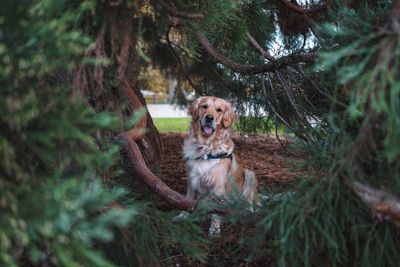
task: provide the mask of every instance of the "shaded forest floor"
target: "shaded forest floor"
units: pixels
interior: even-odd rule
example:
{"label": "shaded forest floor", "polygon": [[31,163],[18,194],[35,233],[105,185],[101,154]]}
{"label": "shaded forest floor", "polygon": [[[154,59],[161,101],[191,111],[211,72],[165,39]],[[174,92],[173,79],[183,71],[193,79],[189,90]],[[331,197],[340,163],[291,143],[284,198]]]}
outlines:
{"label": "shaded forest floor", "polygon": [[[232,135],[235,146],[235,152],[245,167],[254,171],[258,179],[261,188],[267,188],[273,186],[284,186],[290,183],[297,174],[292,169],[297,160],[286,152],[281,146],[275,137],[267,135],[245,136],[236,133]],[[158,175],[171,187],[175,190],[184,194],[186,193],[186,184],[187,180],[184,162],[182,159],[182,149],[183,141],[187,133],[161,133],[164,149],[163,158]]]}

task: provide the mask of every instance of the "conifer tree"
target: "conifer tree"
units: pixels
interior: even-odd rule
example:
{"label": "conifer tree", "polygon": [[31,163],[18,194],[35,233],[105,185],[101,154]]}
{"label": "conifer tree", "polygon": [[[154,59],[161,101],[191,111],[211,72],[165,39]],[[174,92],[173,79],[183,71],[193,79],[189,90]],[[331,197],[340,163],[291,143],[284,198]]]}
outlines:
{"label": "conifer tree", "polygon": [[[108,105],[119,96],[112,93],[115,87],[107,88],[105,93],[91,94],[91,84],[82,84],[81,76],[94,69],[99,79],[98,71],[109,64],[104,56],[92,55],[92,48],[99,44],[85,27],[98,28],[97,22],[91,19],[96,14],[113,12],[105,8],[111,7],[95,1],[37,1],[24,2],[6,1],[0,10],[0,51],[1,57],[0,78],[1,82],[0,117],[0,266],[100,266],[157,264],[169,256],[170,250],[186,252],[188,256],[201,261],[205,258],[196,245],[203,242],[196,224],[173,225],[169,214],[158,210],[144,201],[132,197],[118,184],[109,182],[122,174],[121,169],[118,143],[114,138],[114,133],[126,129],[133,128],[144,121],[138,106],[128,106],[127,115],[121,120],[118,111],[124,108],[124,103],[114,102],[115,107]],[[124,70],[117,66],[118,75],[106,77],[108,85],[118,80],[124,86]],[[99,100],[107,93],[111,96],[108,102]],[[189,231],[193,234],[190,243],[186,238]],[[126,90],[128,97],[131,89],[122,87],[116,89]],[[112,40],[120,43],[119,36]],[[186,233],[183,238],[177,233]]]}
{"label": "conifer tree", "polygon": [[[162,143],[149,114],[140,110],[146,106],[137,84],[139,70],[150,64],[183,80],[200,95],[216,95],[230,99],[242,115],[248,107],[254,118],[241,120],[242,130],[284,128],[296,136],[301,148],[289,147],[290,152],[307,154],[303,167],[304,176],[283,192],[280,199],[271,198],[254,214],[248,215],[240,202],[225,202],[238,216],[229,217],[242,232],[242,242],[233,246],[236,255],[229,264],[247,263],[257,265],[275,260],[281,266],[359,265],[366,266],[397,266],[399,241],[399,128],[399,1],[318,1],[259,0],[251,1],[161,1],[37,1],[20,3],[5,1],[0,12],[1,95],[0,102],[1,125],[0,154],[0,264],[8,266],[26,265],[97,266],[121,265],[126,266],[170,264],[174,255],[184,255],[179,263],[213,262],[213,255],[205,256],[207,242],[198,222],[207,219],[200,206],[186,224],[171,224],[172,214],[161,203],[165,200],[172,208],[191,210],[197,205],[167,186],[152,170],[162,152]],[[118,186],[120,182],[128,185],[129,194]],[[123,160],[119,161],[118,141],[121,145]]]}

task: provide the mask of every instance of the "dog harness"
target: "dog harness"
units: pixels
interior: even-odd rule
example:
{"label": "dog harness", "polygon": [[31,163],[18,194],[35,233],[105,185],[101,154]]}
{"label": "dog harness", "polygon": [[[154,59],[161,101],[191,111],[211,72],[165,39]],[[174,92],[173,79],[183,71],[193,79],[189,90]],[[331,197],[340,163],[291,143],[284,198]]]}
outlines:
{"label": "dog harness", "polygon": [[216,154],[218,155],[213,155],[210,153],[204,155],[196,159],[201,160],[199,159],[206,160],[219,159],[228,158],[232,161],[233,158],[232,153],[229,154],[225,152],[224,153]]}

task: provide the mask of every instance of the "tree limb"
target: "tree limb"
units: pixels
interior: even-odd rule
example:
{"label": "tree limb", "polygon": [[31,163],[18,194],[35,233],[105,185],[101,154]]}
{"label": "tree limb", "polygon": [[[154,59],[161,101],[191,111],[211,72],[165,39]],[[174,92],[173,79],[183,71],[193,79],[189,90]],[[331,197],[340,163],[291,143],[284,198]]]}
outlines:
{"label": "tree limb", "polygon": [[[253,74],[269,72],[282,68],[286,66],[296,64],[300,62],[304,62],[313,63],[315,60],[315,55],[312,53],[298,53],[287,56],[277,60],[267,54],[251,35],[248,35],[250,44],[259,52],[266,58],[273,62],[263,65],[250,65],[237,63],[231,60],[226,58],[223,54],[216,50],[209,41],[207,37],[199,30],[196,35],[198,41],[203,47],[208,54],[214,58],[217,62],[222,64],[236,72],[244,74]],[[159,0],[160,4],[169,14],[175,18],[189,19],[191,20],[196,19],[200,19],[204,18],[204,15],[200,13],[190,13],[179,11],[163,2],[162,0]],[[173,21],[172,25],[176,27],[179,23],[179,21]]]}
{"label": "tree limb", "polygon": [[274,61],[276,59],[273,57],[263,49],[255,39],[253,36],[248,33],[247,34],[249,41],[248,39],[250,45],[253,46],[258,53],[265,58],[270,61]]}
{"label": "tree limb", "polygon": [[197,87],[192,80],[189,75],[186,71],[181,59],[174,49],[171,42],[170,38],[169,38],[171,27],[173,27],[174,26],[169,26],[167,31],[166,34],[166,40],[169,47],[171,51],[177,60],[177,61],[181,68],[185,76],[192,88],[196,91],[198,91]]}
{"label": "tree limb", "polygon": [[400,198],[390,193],[373,187],[364,183],[356,181],[352,181],[351,186],[354,191],[362,201],[362,202],[368,206],[377,217],[381,220],[389,220],[393,222],[396,226],[400,227]]}
{"label": "tree limb", "polygon": [[227,58],[221,53],[215,49],[208,39],[202,32],[198,31],[196,34],[197,39],[207,53],[214,58],[217,62],[222,64],[232,70],[244,74],[255,74],[268,72],[272,72],[290,65],[294,65],[301,62],[312,63],[315,61],[315,57],[314,53],[298,53],[289,55],[263,65],[253,65],[237,63]]}
{"label": "tree limb", "polygon": [[370,139],[373,134],[378,131],[381,125],[385,120],[384,113],[374,113],[365,119],[354,142],[346,156],[342,161],[337,172],[339,178],[353,190],[361,200],[365,204],[369,207],[375,216],[381,220],[389,220],[397,226],[400,227],[400,198],[390,193],[383,190],[377,189],[371,186],[361,182],[349,179],[348,176],[347,167],[350,166],[354,169],[359,170],[358,164],[359,164],[357,156],[363,153],[360,151],[370,148]]}
{"label": "tree limb", "polygon": [[135,177],[137,177],[146,185],[153,191],[162,199],[172,206],[179,209],[189,211],[193,209],[197,204],[195,201],[191,201],[183,195],[173,190],[169,187],[148,168],[145,162],[138,146],[132,136],[128,133],[121,133],[117,138],[122,141],[122,146],[127,155],[127,157],[132,167]]}

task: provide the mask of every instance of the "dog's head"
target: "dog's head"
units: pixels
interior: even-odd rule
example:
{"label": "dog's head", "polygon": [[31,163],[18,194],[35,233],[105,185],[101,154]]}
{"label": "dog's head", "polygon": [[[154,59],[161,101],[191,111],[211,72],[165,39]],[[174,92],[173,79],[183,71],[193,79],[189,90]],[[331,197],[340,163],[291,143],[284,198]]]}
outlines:
{"label": "dog's head", "polygon": [[200,97],[194,100],[189,108],[189,112],[192,118],[193,123],[199,125],[200,127],[201,134],[205,136],[210,136],[214,134],[218,127],[227,128],[232,124],[236,117],[233,110],[231,104],[223,99],[217,97],[211,96],[203,96],[205,97]]}

